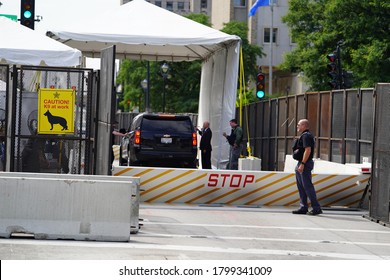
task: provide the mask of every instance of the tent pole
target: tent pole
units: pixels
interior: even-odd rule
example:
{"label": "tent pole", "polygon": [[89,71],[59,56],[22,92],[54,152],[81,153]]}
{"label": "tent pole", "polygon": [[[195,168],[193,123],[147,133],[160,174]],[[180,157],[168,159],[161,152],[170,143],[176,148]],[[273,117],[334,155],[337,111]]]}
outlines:
{"label": "tent pole", "polygon": [[274,3],[273,0],[270,0],[271,17],[271,21],[270,38],[270,55],[269,74],[269,95],[272,96],[272,88],[273,70],[273,42],[274,44],[273,35],[274,35],[273,28],[273,7]]}

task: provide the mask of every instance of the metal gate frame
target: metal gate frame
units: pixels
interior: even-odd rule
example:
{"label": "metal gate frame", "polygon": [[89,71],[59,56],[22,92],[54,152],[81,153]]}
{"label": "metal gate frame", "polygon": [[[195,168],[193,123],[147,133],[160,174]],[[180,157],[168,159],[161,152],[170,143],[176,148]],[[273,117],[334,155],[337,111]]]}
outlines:
{"label": "metal gate frame", "polygon": [[4,154],[2,157],[0,164],[0,171],[6,171],[6,164],[9,154],[7,154],[7,150],[8,122],[7,117],[9,113],[9,105],[8,101],[9,91],[9,83],[10,79],[9,74],[9,65],[4,65],[0,64],[0,81],[3,81],[4,87],[2,91],[0,88],[0,91],[4,93],[0,95],[0,109],[5,116],[0,116],[0,144],[4,150]]}
{"label": "metal gate frame", "polygon": [[99,140],[95,142],[96,162],[99,163],[94,170],[94,174],[101,175],[111,175],[111,160],[113,160],[114,154],[112,150],[113,140],[113,125],[115,121],[115,116],[116,94],[114,89],[115,69],[115,58],[116,46],[114,45],[102,50],[101,51],[101,60],[99,84],[99,92],[97,100],[96,125],[97,129],[95,137]]}
{"label": "metal gate frame", "polygon": [[373,149],[373,155],[371,185],[371,193],[369,211],[370,219],[388,226],[390,226],[390,175],[389,171],[390,165],[390,143],[389,145],[390,133],[389,127],[390,121],[390,116],[389,112],[390,106],[390,84],[378,84],[376,89],[375,118],[374,132]]}
{"label": "metal gate frame", "polygon": [[[95,161],[93,154],[93,149],[95,130],[93,109],[96,105],[96,96],[93,96],[93,81],[96,80],[96,73],[93,69],[79,68],[66,68],[23,65],[19,67],[13,66],[11,71],[12,87],[12,91],[8,96],[10,105],[7,122],[9,126],[7,137],[7,150],[10,156],[7,159],[7,170],[16,172],[23,171],[21,159],[23,145],[29,141],[42,141],[45,146],[45,153],[48,143],[56,143],[60,150],[58,158],[57,166],[49,169],[50,165],[43,172],[59,173],[63,172],[67,165],[62,163],[62,159],[67,158],[71,163],[69,173],[76,174],[92,174]],[[38,106],[37,97],[39,88],[54,88],[69,89],[73,88],[76,92],[75,117],[75,130],[74,134],[34,134],[31,129],[33,125],[30,124],[28,117],[25,112],[30,112],[29,115],[33,119]],[[63,151],[68,154],[62,157]],[[72,154],[69,153],[71,148]]]}

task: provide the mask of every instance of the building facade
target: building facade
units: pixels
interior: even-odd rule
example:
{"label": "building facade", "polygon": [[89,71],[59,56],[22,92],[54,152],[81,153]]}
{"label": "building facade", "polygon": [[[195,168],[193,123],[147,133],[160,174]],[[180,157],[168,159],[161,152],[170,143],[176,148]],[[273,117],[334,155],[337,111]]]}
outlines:
{"label": "building facade", "polygon": [[[181,1],[173,0],[145,0],[148,2],[153,4],[157,6],[179,14],[200,13],[204,13],[210,16],[211,12],[211,0],[179,0]],[[120,5],[125,4],[133,0],[120,0]]]}
{"label": "building facade", "polygon": [[[302,80],[303,74],[296,74],[286,73],[278,70],[278,66],[282,63],[284,55],[294,49],[296,45],[290,35],[288,26],[282,22],[282,18],[288,11],[288,0],[270,0],[273,6],[263,6],[258,8],[256,14],[252,17],[248,17],[248,12],[256,0],[212,0],[211,15],[212,28],[222,29],[224,24],[233,20],[248,23],[248,39],[250,43],[260,46],[266,55],[257,60],[257,65],[260,66],[269,80],[270,65],[272,69],[272,93],[298,94],[307,90]],[[273,31],[271,37],[271,28]]]}

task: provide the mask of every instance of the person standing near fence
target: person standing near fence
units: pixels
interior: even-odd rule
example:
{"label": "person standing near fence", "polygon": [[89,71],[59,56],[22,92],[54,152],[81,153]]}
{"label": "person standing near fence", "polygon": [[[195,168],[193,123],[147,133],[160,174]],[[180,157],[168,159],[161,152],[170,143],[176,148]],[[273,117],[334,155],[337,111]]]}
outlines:
{"label": "person standing near fence", "polygon": [[[295,168],[296,180],[297,185],[300,198],[300,208],[291,212],[294,214],[299,214],[318,215],[323,213],[320,205],[317,199],[316,192],[313,184],[312,183],[312,172],[314,165],[313,159],[315,142],[313,135],[309,132],[309,121],[306,119],[301,119],[297,125],[297,131],[301,134],[299,138],[294,142],[293,149],[293,158],[298,161],[298,162]],[[312,207],[312,211],[308,211],[308,199],[309,197]]]}
{"label": "person standing near fence", "polygon": [[[111,137],[112,137],[111,142],[113,146],[115,142],[115,136],[123,137],[126,136],[126,130],[124,129],[117,130],[118,124],[118,123],[119,122],[115,121],[112,126],[113,126],[113,129]],[[111,165],[110,169],[113,170],[113,165],[115,158],[113,147],[112,145],[110,148],[110,159]]]}
{"label": "person standing near fence", "polygon": [[232,119],[231,121],[230,119],[230,125],[232,129],[230,135],[227,135],[224,131],[223,135],[227,140],[230,145],[230,149],[229,164],[227,168],[227,169],[234,170],[238,170],[238,160],[240,156],[242,149],[243,132],[236,119]]}

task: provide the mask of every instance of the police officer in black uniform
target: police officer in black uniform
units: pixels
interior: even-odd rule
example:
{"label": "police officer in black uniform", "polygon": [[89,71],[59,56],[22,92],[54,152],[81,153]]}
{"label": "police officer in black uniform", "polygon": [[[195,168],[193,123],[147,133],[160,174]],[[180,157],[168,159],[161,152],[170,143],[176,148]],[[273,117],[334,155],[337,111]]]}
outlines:
{"label": "police officer in black uniform", "polygon": [[[298,123],[297,127],[297,131],[301,134],[296,144],[293,148],[293,155],[294,159],[299,160],[295,169],[296,177],[296,181],[299,193],[300,199],[300,208],[291,212],[294,214],[300,214],[317,215],[323,213],[320,205],[317,199],[316,192],[314,187],[312,183],[312,172],[314,165],[313,157],[315,141],[313,136],[309,130],[309,121],[306,119],[301,119]],[[311,205],[313,209],[310,211],[308,211],[308,198],[310,199]]]}

